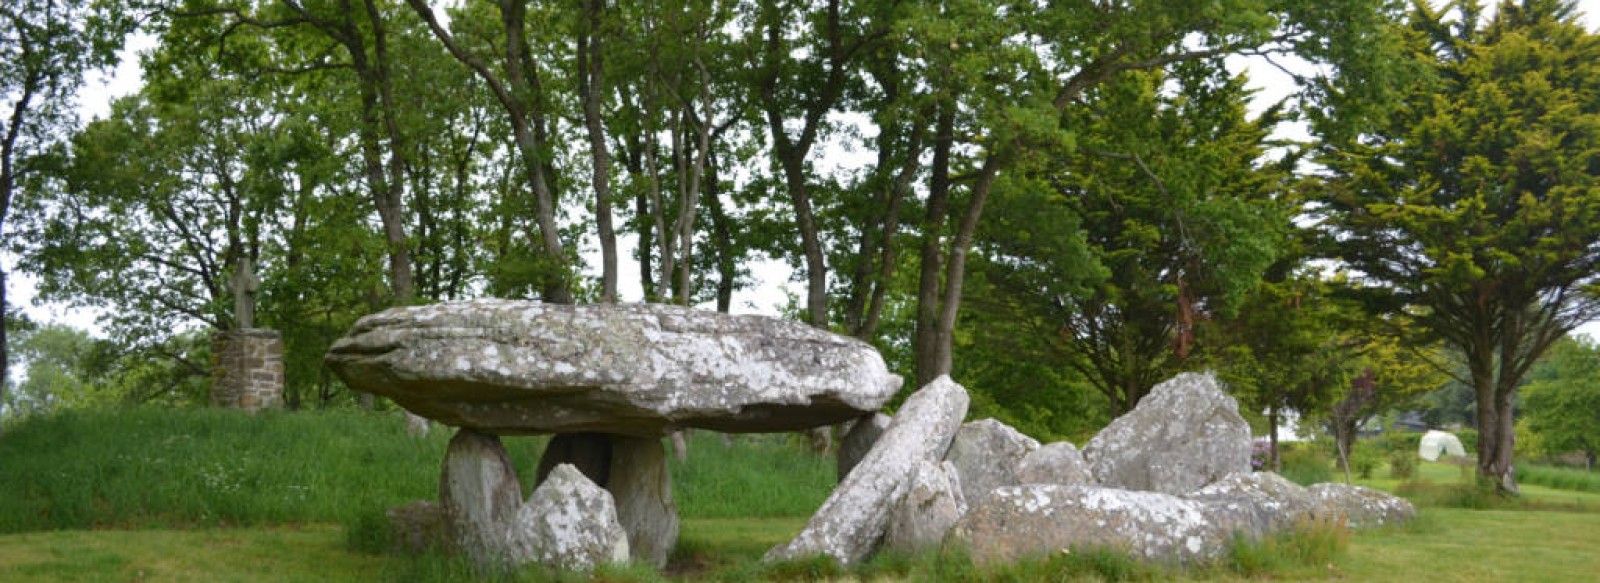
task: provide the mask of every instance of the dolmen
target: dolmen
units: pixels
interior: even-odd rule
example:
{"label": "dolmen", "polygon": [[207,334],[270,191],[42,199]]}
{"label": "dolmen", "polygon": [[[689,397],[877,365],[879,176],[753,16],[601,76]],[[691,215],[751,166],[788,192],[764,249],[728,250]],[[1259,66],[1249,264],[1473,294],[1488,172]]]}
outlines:
{"label": "dolmen", "polygon": [[[878,412],[902,385],[868,344],[781,319],[719,314],[661,305],[552,305],[522,301],[482,300],[390,310],[364,318],[330,349],[325,361],[354,389],[388,396],[412,412],[459,428],[446,450],[438,503],[416,503],[391,510],[401,544],[415,548],[432,535],[482,567],[503,568],[535,563],[576,571],[624,559],[662,566],[677,540],[678,522],[661,437],[680,428],[702,428],[725,432],[786,432],[849,422],[838,460],[840,483],[799,534],[765,554],[769,562],[825,555],[844,565],[857,564],[881,549],[912,553],[959,545],[978,563],[1003,562],[1084,548],[1115,548],[1147,561],[1184,565],[1218,559],[1237,538],[1260,539],[1315,521],[1362,527],[1402,523],[1416,515],[1410,502],[1381,492],[1337,483],[1303,487],[1272,473],[1250,470],[1250,428],[1214,375],[1185,373],[1156,386],[1132,411],[1114,420],[1080,449],[1069,441],[1043,444],[992,418],[964,423],[970,400],[965,388],[943,376],[912,393],[891,417]],[[552,434],[536,472],[538,485],[525,501],[499,436]]]}
{"label": "dolmen", "polygon": [[[579,570],[623,558],[663,566],[677,539],[678,522],[661,438],[677,429],[700,428],[724,432],[790,432],[854,420],[878,412],[903,383],[868,344],[792,321],[762,316],[737,316],[664,305],[558,305],[524,301],[478,300],[389,310],[363,318],[326,353],[326,363],[353,389],[388,397],[412,413],[459,428],[446,451],[439,506],[445,541],[483,567],[515,567],[532,562]],[[539,484],[527,501],[520,499],[520,488],[499,436],[552,434],[537,471]]]}

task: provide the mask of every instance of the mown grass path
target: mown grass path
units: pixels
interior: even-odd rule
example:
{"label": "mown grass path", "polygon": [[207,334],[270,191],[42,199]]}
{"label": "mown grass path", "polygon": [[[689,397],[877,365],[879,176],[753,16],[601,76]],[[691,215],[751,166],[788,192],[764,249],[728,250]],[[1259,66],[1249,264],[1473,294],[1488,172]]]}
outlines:
{"label": "mown grass path", "polygon": [[1516,510],[1473,510],[1426,508],[1422,510],[1424,523],[1417,528],[1357,533],[1351,541],[1347,555],[1331,573],[1349,581],[1438,582],[1568,582],[1593,581],[1600,577],[1600,513]]}

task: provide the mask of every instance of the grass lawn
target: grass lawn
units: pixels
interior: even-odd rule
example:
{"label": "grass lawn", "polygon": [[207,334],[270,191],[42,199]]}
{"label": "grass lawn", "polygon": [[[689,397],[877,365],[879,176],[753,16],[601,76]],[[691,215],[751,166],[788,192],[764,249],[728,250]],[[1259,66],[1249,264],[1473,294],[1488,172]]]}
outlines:
{"label": "grass lawn", "polygon": [[[339,526],[202,530],[70,531],[0,535],[0,580],[12,582],[104,581],[375,581],[450,580],[453,576],[418,575],[416,565],[405,559],[349,551]],[[1329,566],[1312,566],[1267,574],[1268,579],[1418,582],[1585,581],[1600,573],[1600,515],[1582,512],[1522,511],[1485,511],[1425,508],[1421,525],[1408,528],[1360,532],[1351,537],[1347,553]],[[771,546],[793,535],[804,523],[804,518],[738,519],[684,519],[680,549],[665,576],[674,580],[738,580],[761,575],[753,563]],[[1241,581],[1235,573],[1220,570],[1197,574],[1201,580]]]}
{"label": "grass lawn", "polygon": [[[69,581],[455,581],[472,579],[461,563],[436,557],[398,557],[362,551],[362,525],[381,524],[383,509],[411,499],[433,497],[447,431],[419,440],[405,436],[395,415],[337,412],[245,416],[213,411],[134,411],[62,415],[21,425],[0,439],[0,582]],[[1381,467],[1361,484],[1403,493],[1423,502],[1419,521],[1406,527],[1355,533],[1337,550],[1300,560],[1306,537],[1241,551],[1239,565],[1223,564],[1180,575],[1197,580],[1486,581],[1587,581],[1600,572],[1600,491],[1525,485],[1522,500],[1473,499],[1470,468],[1422,462],[1416,480],[1403,484]],[[601,581],[889,580],[988,581],[1083,580],[1168,580],[1180,574],[1137,566],[1122,555],[1079,554],[978,570],[957,556],[884,557],[855,572],[812,561],[768,567],[758,560],[766,551],[796,534],[833,486],[833,459],[807,453],[783,436],[750,436],[727,448],[713,435],[698,435],[687,462],[672,462],[674,490],[682,519],[680,543],[665,573],[643,568],[604,569]],[[506,443],[520,472],[536,467],[540,441],[524,438]],[[545,581],[550,578],[532,568],[511,580]],[[1593,484],[1586,476],[1567,477],[1561,484]],[[1461,499],[1488,510],[1458,508]]]}
{"label": "grass lawn", "polygon": [[1348,552],[1332,572],[1349,581],[1442,582],[1564,582],[1591,581],[1600,575],[1600,514],[1572,512],[1509,510],[1474,510],[1427,508],[1422,509],[1422,523],[1414,527],[1358,533],[1352,537]]}
{"label": "grass lawn", "polygon": [[194,582],[345,581],[374,580],[388,558],[351,552],[345,544],[342,528],[335,526],[310,526],[295,528],[252,528],[196,530],[112,530],[40,532],[0,535],[0,581],[17,582],[113,581]]}

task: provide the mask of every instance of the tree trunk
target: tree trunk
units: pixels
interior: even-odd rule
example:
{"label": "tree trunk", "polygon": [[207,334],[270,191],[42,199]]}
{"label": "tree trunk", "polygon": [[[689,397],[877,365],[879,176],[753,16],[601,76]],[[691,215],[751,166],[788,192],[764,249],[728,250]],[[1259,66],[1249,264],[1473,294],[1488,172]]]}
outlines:
{"label": "tree trunk", "polygon": [[718,277],[718,282],[715,291],[717,311],[721,313],[729,313],[731,309],[731,299],[736,283],[738,264],[735,255],[732,220],[727,216],[722,203],[715,158],[712,158],[707,168],[705,200],[711,225],[710,242],[713,250]]}
{"label": "tree trunk", "polygon": [[1268,467],[1275,473],[1281,472],[1281,461],[1279,453],[1279,448],[1278,429],[1280,421],[1278,408],[1275,406],[1269,409],[1268,419],[1269,423],[1269,454]]}
{"label": "tree trunk", "polygon": [[1512,401],[1514,389],[1505,393],[1495,390],[1494,381],[1486,375],[1485,379],[1474,377],[1477,393],[1479,432],[1478,455],[1478,472],[1480,479],[1493,484],[1497,492],[1508,495],[1518,495],[1513,462],[1514,430]]}
{"label": "tree trunk", "polygon": [[[5,397],[9,368],[9,362],[8,327],[6,321],[9,313],[8,296],[6,285],[7,274],[0,265],[0,419],[3,419]],[[3,433],[3,425],[0,425],[0,433]],[[3,220],[0,220],[0,225],[3,225]]]}
{"label": "tree trunk", "polygon": [[483,80],[507,114],[516,148],[523,163],[527,184],[534,193],[536,219],[543,254],[561,273],[549,278],[542,290],[543,300],[551,303],[570,304],[573,300],[565,273],[567,264],[556,221],[556,202],[541,150],[543,143],[544,119],[539,101],[542,93],[536,70],[530,69],[531,62],[526,39],[526,5],[515,2],[500,4],[501,24],[506,36],[502,63],[506,78],[501,78],[485,63],[465,50],[441,23],[425,0],[407,0],[407,4],[422,18],[435,37],[441,41],[454,58],[465,65]]}
{"label": "tree trunk", "polygon": [[1338,452],[1340,464],[1345,475],[1347,484],[1353,484],[1353,480],[1349,463],[1348,462],[1348,447],[1343,438],[1335,440],[1338,442]]}
{"label": "tree trunk", "polygon": [[937,323],[939,314],[938,304],[941,290],[942,236],[947,213],[950,186],[949,165],[953,145],[954,115],[953,106],[946,104],[940,108],[935,127],[934,148],[926,213],[923,221],[920,271],[913,347],[915,364],[916,386],[920,388],[949,370],[941,369],[937,356],[939,343]]}
{"label": "tree trunk", "polygon": [[[1493,422],[1496,428],[1492,436],[1494,441],[1494,457],[1487,466],[1495,480],[1496,489],[1503,494],[1516,495],[1520,493],[1516,480],[1514,462],[1514,444],[1515,440],[1513,399],[1515,392],[1514,388],[1503,393],[1495,399],[1494,417]],[[1483,440],[1487,438],[1485,434],[1480,432],[1480,453]],[[1485,467],[1481,458],[1479,467]]]}
{"label": "tree trunk", "polygon": [[[828,312],[826,298],[827,275],[825,262],[809,190],[804,173],[805,151],[791,150],[781,160],[801,240],[807,273],[807,311],[809,323],[814,327],[826,329],[828,321]],[[780,124],[775,131],[783,131]]]}
{"label": "tree trunk", "polygon": [[618,264],[615,232],[612,217],[610,197],[610,160],[599,105],[606,94],[603,71],[601,30],[601,12],[604,8],[604,2],[597,0],[587,0],[584,5],[586,22],[578,38],[577,59],[580,98],[583,105],[585,124],[590,144],[596,220],[602,255],[602,279],[601,302],[614,304],[617,300]]}
{"label": "tree trunk", "polygon": [[973,187],[968,205],[956,234],[949,247],[947,270],[939,314],[936,353],[933,361],[940,375],[949,374],[953,366],[953,341],[964,285],[965,265],[987,197],[996,179],[1001,165],[999,154],[991,154],[986,161]]}

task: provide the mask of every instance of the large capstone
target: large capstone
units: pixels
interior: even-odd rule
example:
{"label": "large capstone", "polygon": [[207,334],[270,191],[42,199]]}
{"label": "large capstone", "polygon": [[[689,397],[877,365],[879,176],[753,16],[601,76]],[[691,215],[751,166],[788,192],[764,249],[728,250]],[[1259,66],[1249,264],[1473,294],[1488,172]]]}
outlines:
{"label": "large capstone", "polygon": [[890,513],[908,491],[913,474],[922,463],[936,461],[942,458],[967,411],[969,397],[965,389],[948,378],[941,376],[909,397],[901,407],[888,428],[858,465],[849,473],[795,538],[768,551],[766,561],[792,559],[824,554],[845,565],[855,564],[868,556],[886,532]]}
{"label": "large capstone", "polygon": [[1047,484],[1029,484],[995,489],[982,501],[973,503],[966,515],[951,529],[946,541],[966,548],[976,562],[986,564],[1064,552],[1075,552],[1092,549],[1115,549],[1143,559],[1168,563],[1196,563],[1221,556],[1231,539],[1232,532],[1211,520],[1203,503],[1154,492],[1139,492],[1089,486],[1070,486]]}
{"label": "large capstone", "polygon": [[838,423],[878,410],[900,387],[901,378],[888,372],[880,355],[868,344],[793,321],[761,316],[737,316],[664,305],[559,305],[525,301],[479,300],[386,310],[362,319],[327,353],[326,362],[352,389],[386,396],[415,413],[451,425],[502,435],[593,432],[656,438],[682,426],[728,432],[782,432]]}
{"label": "large capstone", "polygon": [[1132,411],[1116,419],[1093,438],[1082,451],[1097,482],[1107,487],[1185,495],[1231,474],[1250,471],[1251,438],[1249,425],[1238,412],[1236,401],[1224,393],[1214,375],[1185,373],[1154,387]]}

